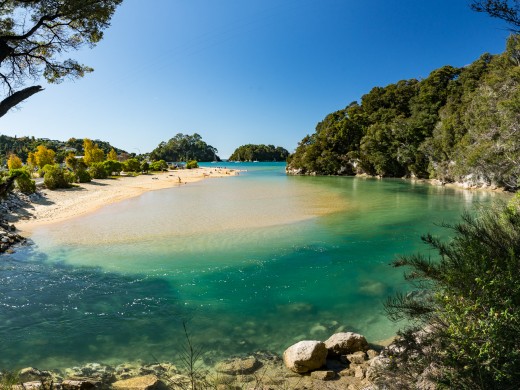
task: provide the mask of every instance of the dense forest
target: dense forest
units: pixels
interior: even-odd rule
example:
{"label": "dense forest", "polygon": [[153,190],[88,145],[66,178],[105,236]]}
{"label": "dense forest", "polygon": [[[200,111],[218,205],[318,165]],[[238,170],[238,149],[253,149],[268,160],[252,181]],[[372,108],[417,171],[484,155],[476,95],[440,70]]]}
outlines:
{"label": "dense forest", "polygon": [[446,182],[467,182],[477,185],[494,185],[516,190],[520,177],[520,87],[520,35],[514,34],[509,37],[505,52],[500,55],[483,54],[478,60],[462,68],[447,66],[432,71],[428,77],[422,80],[413,79],[400,81],[385,87],[376,87],[361,98],[361,103],[353,102],[343,109],[330,114],[317,125],[315,133],[304,137],[293,154],[288,159],[288,172],[298,174],[343,175],[366,174],[384,177],[405,177],[434,178]]}
{"label": "dense forest", "polygon": [[286,161],[287,157],[289,156],[289,152],[285,149],[281,147],[276,147],[273,145],[266,145],[262,144],[258,145],[250,144],[246,144],[248,145],[243,145],[237,148],[229,158],[230,161]]}
{"label": "dense forest", "polygon": [[192,135],[187,135],[179,133],[172,138],[167,142],[161,142],[150,154],[150,159],[158,161],[159,160],[164,160],[170,162],[181,162],[193,160],[200,161],[222,161],[217,154],[218,150],[210,145],[203,141],[201,136],[196,133]]}
{"label": "dense forest", "polygon": [[[12,137],[5,135],[0,135],[0,165],[4,165],[10,154],[16,154],[22,161],[26,161],[29,153],[35,151],[38,146],[42,145],[49,149],[53,150],[56,154],[56,158],[57,162],[63,162],[65,158],[71,151],[78,155],[83,155],[83,139],[71,138],[67,141],[51,140],[46,138],[24,137]],[[111,149],[114,149],[118,155],[127,154],[124,150],[114,147],[105,141],[95,140],[95,142],[98,146],[105,154],[109,153]]]}

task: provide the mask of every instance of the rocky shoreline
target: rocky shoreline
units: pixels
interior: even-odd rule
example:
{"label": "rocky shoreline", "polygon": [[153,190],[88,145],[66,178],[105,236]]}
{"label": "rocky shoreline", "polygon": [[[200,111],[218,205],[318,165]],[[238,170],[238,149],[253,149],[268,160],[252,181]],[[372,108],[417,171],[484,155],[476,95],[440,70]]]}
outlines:
{"label": "rocky shoreline", "polygon": [[26,195],[17,191],[12,192],[8,193],[6,197],[0,201],[0,254],[5,253],[9,254],[13,253],[17,245],[23,245],[27,243],[26,238],[17,233],[15,225],[12,223],[20,219],[29,219],[31,213],[27,211],[32,207],[32,202],[37,201],[44,197],[38,192],[30,195]]}
{"label": "rocky shoreline", "polygon": [[169,362],[147,364],[142,362],[121,364],[114,366],[97,363],[88,363],[83,366],[58,370],[44,371],[31,367],[24,368],[15,374],[6,372],[0,373],[0,388],[18,390],[52,389],[63,390],[103,389],[136,390],[170,389],[269,390],[285,389],[376,390],[382,387],[377,386],[380,370],[389,362],[384,351],[373,350],[363,336],[352,332],[343,332],[332,335],[327,341],[309,340],[301,341],[287,348],[282,357],[272,352],[258,352],[249,356],[237,357],[221,361],[212,367],[203,367],[196,358],[193,366],[185,365],[181,369]]}

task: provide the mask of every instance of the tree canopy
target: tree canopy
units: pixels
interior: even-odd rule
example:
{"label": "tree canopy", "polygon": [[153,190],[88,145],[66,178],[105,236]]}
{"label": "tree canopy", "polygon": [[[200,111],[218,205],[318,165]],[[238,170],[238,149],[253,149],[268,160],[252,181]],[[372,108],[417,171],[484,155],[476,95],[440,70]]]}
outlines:
{"label": "tree canopy", "polygon": [[520,28],[520,0],[474,0],[471,5],[471,8],[476,11],[486,13],[492,17],[502,19],[512,26],[512,30],[518,32]]}
{"label": "tree canopy", "polygon": [[508,38],[505,52],[500,55],[484,54],[473,63],[462,68],[447,66],[434,70],[426,79],[403,80],[385,87],[376,87],[361,98],[361,103],[353,102],[344,109],[330,114],[316,126],[316,133],[304,137],[293,154],[288,159],[288,170],[304,174],[350,175],[363,173],[373,175],[396,177],[409,176],[438,179],[444,182],[461,181],[482,185],[495,185],[513,189],[518,188],[520,177],[520,139],[516,129],[520,119],[520,35],[513,34]]}
{"label": "tree canopy", "polygon": [[179,133],[172,138],[167,142],[161,142],[150,154],[151,160],[155,161],[164,160],[170,162],[186,162],[191,160],[202,161],[220,161],[217,149],[203,141],[201,136],[196,133],[189,135]]}
{"label": "tree canopy", "polygon": [[281,147],[276,147],[273,145],[267,145],[261,144],[257,145],[251,144],[246,144],[248,145],[243,145],[237,148],[229,158],[230,161],[285,161],[289,155],[289,152],[285,149]]}
{"label": "tree canopy", "polygon": [[109,26],[110,20],[121,0],[7,0],[0,2],[0,77],[6,96],[0,103],[0,117],[6,114],[8,110],[27,98],[42,90],[41,86],[32,86],[21,89],[30,80],[34,81],[42,77],[49,83],[58,83],[67,78],[76,78],[92,71],[90,67],[83,65],[72,59],[63,59],[63,53],[78,49],[85,45],[92,47],[102,39],[104,30]]}

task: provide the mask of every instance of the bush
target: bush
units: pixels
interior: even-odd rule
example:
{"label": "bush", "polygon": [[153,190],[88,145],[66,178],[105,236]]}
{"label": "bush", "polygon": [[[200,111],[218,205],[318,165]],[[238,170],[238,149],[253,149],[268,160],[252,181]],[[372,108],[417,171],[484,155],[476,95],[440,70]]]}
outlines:
{"label": "bush", "polygon": [[36,187],[35,182],[31,177],[29,170],[25,166],[24,168],[14,169],[10,171],[10,176],[16,176],[16,185],[21,192],[27,194],[31,194],[36,191]]}
{"label": "bush", "polygon": [[[441,386],[460,389],[500,389],[517,388],[520,377],[520,214],[519,197],[507,205],[502,205],[494,209],[484,210],[477,218],[465,213],[462,223],[449,227],[455,232],[452,241],[444,242],[428,234],[422,240],[439,253],[439,260],[432,260],[421,255],[403,257],[395,261],[394,266],[406,266],[412,270],[405,277],[411,281],[418,291],[412,294],[399,295],[388,301],[386,307],[391,319],[397,320],[406,319],[417,326],[400,331],[401,337],[391,367],[398,373],[413,367],[417,374],[428,370],[432,363],[436,365],[437,375],[432,378]],[[419,333],[421,341],[417,341]]]}
{"label": "bush", "polygon": [[122,163],[118,161],[112,160],[108,160],[103,162],[103,166],[108,176],[115,175],[119,175],[122,169]]}
{"label": "bush", "polygon": [[95,179],[105,179],[109,176],[108,175],[103,162],[95,162],[90,165],[89,170],[90,176]]}
{"label": "bush", "polygon": [[141,167],[141,172],[145,172],[145,173],[149,171],[150,167],[149,163],[147,161],[143,161],[141,164],[140,169]]}
{"label": "bush", "polygon": [[187,162],[186,167],[188,169],[192,169],[200,167],[198,166],[198,162],[195,160],[191,160]]}
{"label": "bush", "polygon": [[91,176],[89,172],[83,169],[81,169],[76,172],[77,181],[80,183],[92,182],[91,181]]}
{"label": "bush", "polygon": [[66,172],[58,165],[47,165],[42,169],[44,180],[44,184],[48,189],[52,190],[62,188],[71,188],[70,179],[70,173]]}
{"label": "bush", "polygon": [[150,168],[153,171],[164,171],[168,169],[168,164],[164,161],[166,160],[158,160],[160,161],[155,161],[151,163]]}
{"label": "bush", "polygon": [[140,172],[140,170],[141,166],[139,161],[137,159],[133,158],[131,159],[129,159],[123,163],[123,167],[125,172]]}

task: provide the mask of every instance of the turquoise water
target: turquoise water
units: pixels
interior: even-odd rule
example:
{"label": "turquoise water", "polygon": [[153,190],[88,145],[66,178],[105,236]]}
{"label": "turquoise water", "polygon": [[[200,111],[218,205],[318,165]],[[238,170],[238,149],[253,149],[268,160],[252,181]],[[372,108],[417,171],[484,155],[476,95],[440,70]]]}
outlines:
{"label": "turquoise water", "polygon": [[481,204],[485,205],[503,196],[487,192],[472,192],[412,183],[402,180],[383,180],[340,177],[286,177],[283,164],[242,163],[228,165],[245,171],[236,177],[210,179],[183,187],[146,193],[140,197],[109,206],[93,214],[59,224],[38,228],[32,237],[34,244],[0,261],[0,367],[15,368],[29,365],[47,368],[69,366],[92,361],[110,363],[137,360],[174,360],[183,346],[182,322],[186,321],[196,343],[204,347],[208,362],[222,357],[261,350],[283,351],[289,345],[302,339],[325,339],[332,333],[343,330],[361,332],[373,343],[392,337],[398,326],[386,320],[382,305],[387,296],[405,287],[401,271],[388,266],[395,255],[425,250],[418,237],[430,231],[446,237],[449,233],[435,224],[457,221],[462,211]]}

